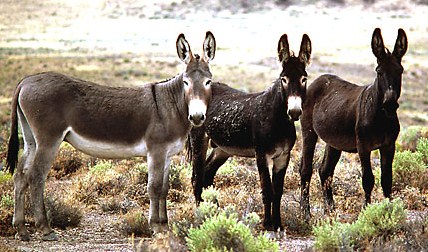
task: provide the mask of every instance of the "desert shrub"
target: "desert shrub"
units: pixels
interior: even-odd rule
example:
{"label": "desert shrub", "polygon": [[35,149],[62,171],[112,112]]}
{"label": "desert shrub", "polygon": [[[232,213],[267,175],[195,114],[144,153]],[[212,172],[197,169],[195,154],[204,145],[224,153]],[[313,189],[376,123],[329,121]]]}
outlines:
{"label": "desert shrub", "polygon": [[286,228],[288,234],[289,233],[290,233],[302,235],[306,235],[310,234],[312,230],[312,226],[310,222],[306,221],[305,217],[300,208],[300,204],[292,204],[286,203],[288,204],[285,204],[283,213],[284,215],[282,219]]}
{"label": "desert shrub", "polygon": [[426,167],[428,166],[428,138],[424,138],[424,137],[418,140],[416,148],[416,151],[422,154],[422,157]]}
{"label": "desert shrub", "polygon": [[89,168],[89,172],[94,175],[99,174],[105,173],[113,167],[111,161],[102,161]]}
{"label": "desert shrub", "polygon": [[330,221],[323,221],[317,224],[313,229],[315,237],[315,248],[322,251],[343,250],[351,250],[357,248],[363,248],[372,241],[380,238],[385,239],[394,235],[404,228],[407,215],[403,202],[399,200],[390,201],[387,199],[379,203],[368,205],[359,215],[357,220],[353,223],[342,223],[336,220]]}
{"label": "desert shrub", "polygon": [[359,215],[357,220],[354,224],[354,230],[358,235],[358,237],[365,237],[370,238],[378,236],[386,236],[391,235],[398,231],[402,228],[405,223],[407,215],[406,211],[404,207],[404,203],[399,199],[389,201],[389,199],[386,199],[381,202],[376,204],[371,204],[366,207]]}
{"label": "desert shrub", "polygon": [[52,227],[56,227],[61,229],[65,229],[68,227],[76,227],[80,224],[83,214],[80,208],[74,204],[69,204],[63,201],[59,195],[55,195],[47,194],[45,201],[48,219]]}
{"label": "desert shrub", "polygon": [[417,210],[426,209],[427,206],[428,208],[428,197],[425,193],[421,193],[420,190],[414,187],[410,186],[406,186],[405,188],[400,191],[400,196],[404,201],[406,205],[406,209],[411,210]]}
{"label": "desert shrub", "polygon": [[12,179],[12,175],[8,172],[0,171],[0,185],[3,184],[10,182]]}
{"label": "desert shrub", "polygon": [[401,131],[397,143],[397,149],[401,151],[406,150],[415,151],[416,149],[417,143],[420,138],[428,138],[428,127],[418,126],[409,126],[409,127]]}
{"label": "desert shrub", "polygon": [[0,201],[0,236],[7,236],[14,235],[15,231],[12,225],[13,211],[14,200],[13,197],[13,183],[12,176],[9,172],[0,171],[0,190],[1,194]]}
{"label": "desert shrub", "polygon": [[130,185],[127,183],[129,182],[128,177],[127,179],[128,174],[121,173],[115,170],[112,165],[111,161],[103,161],[89,168],[89,172],[84,177],[79,179],[75,184],[75,188],[73,190],[73,195],[75,199],[83,203],[91,205],[99,203],[100,197],[113,196],[117,196],[124,192],[125,188]]}
{"label": "desert shrub", "polygon": [[402,230],[398,233],[392,236],[386,238],[384,237],[378,237],[374,239],[369,243],[367,247],[367,251],[424,251],[428,246],[428,232],[426,232],[428,225],[428,216],[425,212],[425,214],[420,214],[410,217],[410,221],[406,222]]}
{"label": "desert shrub", "polygon": [[423,155],[419,152],[412,152],[407,150],[402,152],[396,152],[395,155],[392,168],[393,170],[393,184],[398,187],[402,188],[408,185],[412,185],[414,187],[422,189],[426,189],[428,185],[426,178],[427,174],[427,170],[426,166],[423,161]]}
{"label": "desert shrub", "polygon": [[50,171],[50,176],[53,176],[58,179],[62,177],[66,176],[75,172],[81,167],[83,166],[83,160],[80,153],[76,150],[69,144],[64,142],[62,144],[57,156],[52,165],[52,169]]}
{"label": "desert shrub", "polygon": [[219,188],[225,188],[233,186],[240,186],[244,183],[248,183],[250,182],[245,180],[248,178],[251,171],[247,166],[243,165],[238,162],[239,160],[235,158],[231,158],[222,165],[217,172],[214,181],[215,186]]}
{"label": "desert shrub", "polygon": [[13,208],[14,204],[14,200],[13,195],[9,194],[5,193],[7,194],[3,194],[0,199],[0,208],[5,209]]}
{"label": "desert shrub", "polygon": [[201,196],[204,201],[200,203],[199,207],[196,209],[195,214],[195,221],[196,225],[200,225],[201,224],[206,220],[218,214],[221,209],[218,205],[218,200],[219,193],[215,188],[211,186],[203,190]]}
{"label": "desert shrub", "polygon": [[101,209],[103,212],[107,212],[112,214],[116,214],[120,213],[124,214],[128,212],[133,208],[137,207],[139,205],[136,202],[128,198],[124,198],[120,200],[116,197],[111,197],[99,202]]}
{"label": "desert shrub", "polygon": [[252,235],[250,228],[237,219],[237,215],[229,215],[224,212],[220,212],[219,214],[207,219],[199,228],[190,228],[187,240],[187,244],[190,251],[278,251],[279,248],[277,243],[268,239],[263,234],[256,237]]}
{"label": "desert shrub", "polygon": [[315,241],[314,246],[317,251],[332,251],[341,250],[345,251],[348,250],[352,250],[352,244],[351,237],[352,237],[350,225],[352,224],[347,223],[342,223],[336,220],[325,220],[327,221],[322,221],[313,227],[313,232],[315,236]]}
{"label": "desert shrub", "polygon": [[15,230],[12,225],[13,213],[13,209],[0,207],[0,212],[0,236],[10,236],[14,234],[15,232]]}
{"label": "desert shrub", "polygon": [[125,214],[121,224],[121,230],[127,235],[132,235],[144,237],[149,237],[151,236],[151,232],[150,227],[148,221],[143,212],[139,211],[135,211]]}

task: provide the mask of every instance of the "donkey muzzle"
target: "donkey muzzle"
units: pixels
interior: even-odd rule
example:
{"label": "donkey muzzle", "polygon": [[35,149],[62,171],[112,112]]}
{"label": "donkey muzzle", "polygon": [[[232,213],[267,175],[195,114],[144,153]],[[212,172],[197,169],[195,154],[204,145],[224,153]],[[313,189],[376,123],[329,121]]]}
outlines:
{"label": "donkey muzzle", "polygon": [[383,104],[383,108],[388,116],[394,114],[396,114],[395,113],[399,106],[397,99],[397,93],[391,90],[387,90],[384,95]]}
{"label": "donkey muzzle", "polygon": [[207,107],[206,103],[202,100],[198,99],[194,99],[189,102],[189,112],[188,119],[192,125],[192,126],[197,127],[201,127],[204,122],[206,118],[205,114],[206,114]]}
{"label": "donkey muzzle", "polygon": [[288,106],[287,113],[291,118],[293,121],[297,121],[302,113],[302,101],[301,97],[295,96],[290,96],[288,99],[287,104]]}

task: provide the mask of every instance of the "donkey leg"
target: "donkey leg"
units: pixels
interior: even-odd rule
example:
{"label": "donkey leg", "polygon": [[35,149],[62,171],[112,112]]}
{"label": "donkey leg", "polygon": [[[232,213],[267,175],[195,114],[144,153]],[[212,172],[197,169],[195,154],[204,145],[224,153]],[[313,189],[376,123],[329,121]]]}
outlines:
{"label": "donkey leg", "polygon": [[22,158],[22,162],[18,166],[18,168],[13,177],[14,181],[14,208],[13,225],[17,231],[16,238],[25,241],[30,241],[30,236],[25,226],[25,193],[28,188],[28,181],[26,176],[23,171],[23,166],[24,168],[27,158],[27,153]]}
{"label": "donkey leg", "polygon": [[395,152],[395,144],[391,144],[390,146],[381,147],[380,149],[381,159],[381,184],[383,191],[384,196],[388,198],[392,197],[391,196],[392,186],[392,164]]}
{"label": "donkey leg", "polygon": [[212,151],[205,164],[205,172],[204,187],[207,187],[213,185],[214,178],[218,170],[227,160],[230,156],[225,152],[219,148],[214,148]]}
{"label": "donkey leg", "polygon": [[169,184],[170,164],[170,157],[166,157],[164,169],[163,178],[162,188],[159,201],[159,220],[161,231],[167,231],[168,229],[168,223],[167,206],[166,202],[169,189]]}
{"label": "donkey leg", "polygon": [[21,159],[13,178],[14,180],[14,208],[13,225],[17,231],[16,238],[25,241],[31,240],[29,234],[25,226],[25,194],[28,189],[29,185],[28,180],[28,171],[33,165],[34,156],[36,149],[36,143],[32,131],[27,122],[20,109],[17,110],[20,126],[21,126],[24,143],[24,152]]}
{"label": "donkey leg", "polygon": [[301,209],[307,221],[311,218],[310,212],[309,195],[310,187],[310,183],[313,170],[313,160],[315,149],[316,144],[318,137],[315,132],[313,128],[308,129],[304,129],[304,125],[302,120],[302,132],[303,142],[301,162],[300,166],[301,186],[301,199],[300,203]]}
{"label": "donkey leg", "polygon": [[326,145],[325,151],[322,164],[319,171],[324,200],[324,204],[325,212],[331,212],[335,209],[332,190],[332,186],[334,171],[336,165],[339,160],[341,155],[341,151],[333,148],[333,147]]}
{"label": "donkey leg", "polygon": [[160,202],[161,194],[163,187],[164,174],[165,160],[165,156],[157,153],[148,153],[147,157],[148,167],[148,191],[150,203],[149,216],[149,223],[152,229],[156,233],[161,232],[160,215],[159,216],[160,210]]}
{"label": "donkey leg", "polygon": [[56,144],[50,146],[53,146],[48,148],[39,146],[36,152],[34,157],[33,166],[28,170],[28,174],[30,189],[30,194],[33,206],[34,212],[35,223],[36,227],[42,232],[42,240],[49,241],[54,241],[58,240],[56,233],[52,229],[49,224],[46,213],[46,210],[44,202],[44,196],[45,182],[52,163],[55,156],[59,147],[60,142]]}
{"label": "donkey leg", "polygon": [[362,167],[362,183],[365,194],[365,205],[367,205],[371,203],[371,193],[374,186],[374,176],[372,172],[371,164],[370,159],[370,151],[360,152],[359,150],[359,155]]}
{"label": "donkey leg", "polygon": [[280,209],[281,199],[283,194],[284,180],[285,175],[289,162],[290,158],[290,154],[291,153],[287,152],[273,160],[272,178],[273,184],[273,194],[272,215],[273,227],[276,232],[279,228],[282,232],[284,229],[281,220]]}
{"label": "donkey leg", "polygon": [[272,200],[273,194],[272,183],[270,177],[268,165],[265,154],[257,153],[256,158],[258,170],[262,192],[262,198],[264,206],[264,218],[263,225],[265,229],[269,231],[273,231],[272,220],[271,216]]}

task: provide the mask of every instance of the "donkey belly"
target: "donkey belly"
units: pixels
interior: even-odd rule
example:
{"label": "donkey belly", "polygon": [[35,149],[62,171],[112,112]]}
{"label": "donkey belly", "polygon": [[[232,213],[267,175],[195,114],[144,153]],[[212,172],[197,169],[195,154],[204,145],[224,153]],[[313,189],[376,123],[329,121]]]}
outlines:
{"label": "donkey belly", "polygon": [[356,142],[355,127],[354,123],[350,120],[343,120],[338,119],[332,120],[328,118],[324,118],[323,120],[314,120],[314,129],[317,135],[328,145],[338,150],[349,152],[356,152]]}
{"label": "donkey belly", "polygon": [[255,152],[254,148],[244,148],[228,146],[219,146],[220,149],[232,156],[249,157],[253,157],[255,156]]}
{"label": "donkey belly", "polygon": [[83,137],[71,129],[70,128],[65,137],[65,141],[69,142],[73,146],[80,151],[89,155],[101,158],[108,158],[112,159],[119,158],[128,158],[138,156],[147,156],[147,142],[143,139],[136,143],[132,145],[127,145],[122,143],[108,142],[99,141]]}

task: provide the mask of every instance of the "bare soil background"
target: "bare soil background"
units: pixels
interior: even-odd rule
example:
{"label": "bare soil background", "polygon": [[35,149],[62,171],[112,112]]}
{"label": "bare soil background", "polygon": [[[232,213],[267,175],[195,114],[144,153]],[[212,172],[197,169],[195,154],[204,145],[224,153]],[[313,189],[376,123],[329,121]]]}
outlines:
{"label": "bare soil background", "polygon": [[[64,0],[2,0],[0,6],[0,144],[2,164],[8,136],[10,102],[15,85],[26,75],[44,71],[57,71],[106,85],[121,86],[137,85],[167,79],[180,72],[183,67],[176,56],[175,41],[179,33],[184,33],[194,53],[201,53],[202,43],[206,30],[212,31],[217,41],[217,51],[211,69],[215,79],[240,89],[253,92],[265,89],[280,73],[276,50],[278,39],[284,33],[288,34],[291,48],[297,53],[303,33],[307,33],[311,38],[313,48],[312,63],[308,69],[309,83],[322,73],[333,73],[358,84],[370,84],[375,76],[375,59],[370,48],[371,35],[375,27],[381,27],[386,46],[392,49],[400,26],[406,31],[409,41],[409,50],[402,60],[405,69],[399,113],[402,129],[415,125],[428,126],[428,87],[427,83],[428,63],[428,3],[421,1],[380,0],[369,3],[357,0],[343,1],[287,1],[227,1],[219,0],[201,1],[147,1],[125,0],[68,1]],[[0,250],[45,251],[134,251],[141,239],[128,237],[117,230],[121,214],[108,214],[95,207],[86,207],[81,225],[74,229],[58,230],[60,242],[40,242],[36,233],[32,237],[32,241],[26,243],[15,240],[11,237],[0,237]],[[335,192],[336,201],[345,202],[345,198],[351,198],[359,203],[343,208],[339,215],[352,217],[361,208],[363,199],[358,178],[360,171],[358,159],[355,155],[343,155],[337,173],[344,178],[341,183],[354,183],[356,187],[348,193]],[[299,157],[300,141],[293,150],[292,162],[287,172],[286,187],[282,208],[286,211],[297,207],[299,198],[297,165]],[[309,235],[302,237],[287,231],[287,237],[280,241],[282,250],[299,251],[312,246],[313,238]],[[83,170],[72,176],[61,180],[49,179],[47,190],[70,191],[73,177],[84,176],[87,170]],[[258,182],[254,162],[236,159],[251,172],[251,179]],[[313,198],[317,199],[318,176],[313,175]],[[190,188],[186,188],[189,195],[184,196],[190,204],[194,203]],[[377,186],[373,194],[375,199],[382,199],[381,192]],[[170,217],[174,218],[176,205],[169,208]],[[260,193],[257,182],[250,192]],[[314,203],[314,212],[319,211],[321,204]],[[254,200],[261,206],[261,199],[258,195]],[[150,243],[157,239],[142,239]],[[417,210],[425,211],[426,206]],[[178,162],[182,162],[181,157],[177,157]]]}

